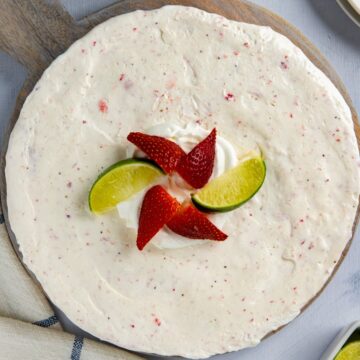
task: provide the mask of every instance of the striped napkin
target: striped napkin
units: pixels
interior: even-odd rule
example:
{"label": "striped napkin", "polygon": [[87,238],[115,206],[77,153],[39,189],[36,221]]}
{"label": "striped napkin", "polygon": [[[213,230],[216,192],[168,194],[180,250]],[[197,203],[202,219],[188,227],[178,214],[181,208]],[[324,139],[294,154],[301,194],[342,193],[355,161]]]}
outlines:
{"label": "striped napkin", "polygon": [[0,360],[59,360],[63,359],[80,360],[106,360],[111,359],[140,360],[141,358],[115,347],[64,332],[58,320],[40,287],[33,281],[20,262],[10,242],[0,206]]}

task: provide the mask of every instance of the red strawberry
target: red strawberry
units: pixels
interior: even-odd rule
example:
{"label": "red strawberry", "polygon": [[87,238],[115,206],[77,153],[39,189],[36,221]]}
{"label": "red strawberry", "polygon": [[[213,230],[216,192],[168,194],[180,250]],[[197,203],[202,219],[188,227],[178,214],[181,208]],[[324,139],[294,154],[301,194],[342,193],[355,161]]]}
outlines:
{"label": "red strawberry", "polygon": [[202,141],[197,145],[186,155],[181,157],[181,158],[177,165],[176,170],[186,182],[195,188],[200,188],[204,186],[208,181],[212,173],[214,164],[215,155],[216,133],[216,129],[213,129],[211,133]]}
{"label": "red strawberry", "polygon": [[179,210],[180,206],[176,199],[169,195],[163,187],[158,184],[147,191],[144,197],[140,213],[138,233],[137,236],[137,246],[139,250],[142,250],[151,239],[174,215]]}
{"label": "red strawberry", "polygon": [[148,156],[158,164],[166,173],[170,173],[175,170],[179,160],[186,153],[177,144],[173,142],[162,137],[149,135],[138,132],[132,132],[128,135],[127,139],[141,150]]}
{"label": "red strawberry", "polygon": [[179,209],[177,213],[171,218],[167,225],[172,231],[180,235],[193,239],[204,239],[221,241],[225,240],[228,236],[221,231],[202,213],[198,210],[197,210],[193,205],[189,204]]}

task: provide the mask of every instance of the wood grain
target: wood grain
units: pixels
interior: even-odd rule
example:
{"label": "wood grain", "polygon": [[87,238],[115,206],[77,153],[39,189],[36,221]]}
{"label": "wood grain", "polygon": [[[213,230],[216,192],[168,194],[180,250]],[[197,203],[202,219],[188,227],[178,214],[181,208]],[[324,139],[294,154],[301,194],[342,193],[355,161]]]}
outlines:
{"label": "wood grain", "polygon": [[[9,233],[16,251],[18,252],[18,248],[8,222],[6,200],[6,187],[4,170],[5,166],[5,156],[10,133],[18,117],[23,103],[41,74],[51,62],[55,58],[64,51],[77,39],[81,37],[93,27],[111,17],[139,9],[149,10],[170,4],[193,6],[210,12],[217,13],[231,19],[261,25],[270,26],[276,31],[286,36],[306,54],[310,60],[330,78],[343,96],[351,110],[357,140],[360,145],[360,129],[357,115],[351,100],[340,78],[317,48],[297,29],[282,18],[266,9],[248,2],[239,0],[125,0],[110,6],[77,22],[60,6],[58,1],[32,0],[0,0],[0,48],[15,58],[29,70],[29,77],[18,97],[14,113],[9,123],[8,129],[2,149],[0,168],[1,172],[0,186],[2,205]],[[343,252],[342,257],[333,273],[332,277],[341,263],[351,244],[351,239]],[[359,206],[353,228],[353,235],[359,218]],[[328,281],[315,297],[309,302],[307,306],[314,300],[327,284]]]}
{"label": "wood grain", "polygon": [[53,2],[51,6],[44,0],[2,0],[0,3],[0,48],[10,55],[15,57],[19,62],[26,66],[32,74],[36,73],[39,76],[42,72],[51,62],[56,57],[66,49],[78,38],[83,35],[86,29],[82,29],[81,25],[75,23],[71,16],[65,12],[58,2]]}

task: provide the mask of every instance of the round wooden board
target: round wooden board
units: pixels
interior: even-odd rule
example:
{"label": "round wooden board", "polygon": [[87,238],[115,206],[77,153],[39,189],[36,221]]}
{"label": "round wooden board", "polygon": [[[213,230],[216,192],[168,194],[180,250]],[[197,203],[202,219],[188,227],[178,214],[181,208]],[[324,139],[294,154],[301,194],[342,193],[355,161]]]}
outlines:
{"label": "round wooden board", "polygon": [[[9,126],[2,145],[1,162],[1,177],[0,186],[2,206],[8,231],[15,249],[20,257],[17,244],[8,222],[6,201],[5,158],[9,136],[25,100],[42,73],[51,62],[55,58],[67,49],[72,43],[98,24],[114,16],[140,9],[147,10],[158,8],[168,4],[191,6],[222,15],[230,19],[260,25],[268,26],[287,37],[303,51],[311,61],[329,77],[343,96],[351,110],[358,146],[360,142],[360,128],[357,115],[349,95],[339,77],[319,50],[298,30],[281,17],[264,8],[246,1],[236,0],[125,0],[110,6],[77,22],[61,7],[58,1],[54,1],[50,4],[44,0],[1,0],[0,5],[0,48],[26,66],[29,71],[29,77],[19,94],[13,115],[9,122]],[[323,290],[338,268],[349,249],[352,239],[350,239],[335,270],[325,285],[319,292],[305,307],[309,305]],[[353,235],[359,218],[359,205],[353,227]]]}

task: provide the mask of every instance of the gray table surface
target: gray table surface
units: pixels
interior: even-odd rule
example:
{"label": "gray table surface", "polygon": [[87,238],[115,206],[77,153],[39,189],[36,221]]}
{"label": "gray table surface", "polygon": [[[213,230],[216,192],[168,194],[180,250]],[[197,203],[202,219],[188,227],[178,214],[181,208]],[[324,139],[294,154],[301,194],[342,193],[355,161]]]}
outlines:
{"label": "gray table surface", "polygon": [[[318,360],[323,352],[341,328],[360,318],[360,233],[358,229],[348,255],[336,275],[328,286],[315,302],[296,319],[278,333],[266,339],[254,348],[219,356],[224,360],[240,359],[245,360],[256,359],[279,360]],[[360,30],[346,16],[338,6],[334,0],[252,0],[257,4],[265,6],[282,16],[300,29],[325,55],[341,77],[347,88],[358,112],[360,112]],[[3,132],[13,109],[17,94],[26,76],[26,70],[6,55],[0,52],[0,141],[2,141]],[[114,2],[114,0],[62,0],[63,4],[74,17],[79,19],[88,14]],[[75,330],[67,321],[65,326],[70,330]]]}

